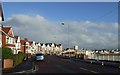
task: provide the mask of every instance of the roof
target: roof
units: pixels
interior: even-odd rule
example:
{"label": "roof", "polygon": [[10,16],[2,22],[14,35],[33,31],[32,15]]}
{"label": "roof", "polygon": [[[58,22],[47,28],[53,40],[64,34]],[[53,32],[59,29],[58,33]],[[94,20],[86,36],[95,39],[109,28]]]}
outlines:
{"label": "roof", "polygon": [[16,39],[16,43],[17,41],[19,36],[14,36],[14,38]]}
{"label": "roof", "polygon": [[62,44],[58,44],[54,43],[55,47],[57,46],[60,47],[61,45]]}
{"label": "roof", "polygon": [[2,29],[7,35],[9,31],[10,31],[11,27],[2,27]]}
{"label": "roof", "polygon": [[47,45],[51,46],[53,44],[51,43],[45,43],[46,47]]}
{"label": "roof", "polygon": [[31,46],[32,42],[33,41],[28,41],[28,38],[24,38],[24,40],[20,40],[21,45],[24,45],[26,43],[24,42],[29,42]]}
{"label": "roof", "polygon": [[43,43],[40,43],[41,46],[43,46]]}
{"label": "roof", "polygon": [[19,36],[13,36],[17,39],[18,39]]}
{"label": "roof", "polygon": [[29,41],[29,44],[32,45],[33,41]]}
{"label": "roof", "polygon": [[28,38],[24,38],[24,40],[28,42]]}
{"label": "roof", "polygon": [[13,27],[2,27],[3,32],[4,32],[9,36],[14,38],[14,34],[12,28]]}

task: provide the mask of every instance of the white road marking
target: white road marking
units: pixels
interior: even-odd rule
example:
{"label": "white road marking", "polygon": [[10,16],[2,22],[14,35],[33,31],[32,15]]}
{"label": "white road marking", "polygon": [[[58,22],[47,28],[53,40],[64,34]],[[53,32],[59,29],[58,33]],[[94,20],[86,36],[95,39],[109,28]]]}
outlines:
{"label": "white road marking", "polygon": [[86,71],[88,71],[94,73],[99,73],[91,70],[90,70],[83,68],[79,68]]}
{"label": "white road marking", "polygon": [[90,72],[97,73],[99,72],[92,71]]}

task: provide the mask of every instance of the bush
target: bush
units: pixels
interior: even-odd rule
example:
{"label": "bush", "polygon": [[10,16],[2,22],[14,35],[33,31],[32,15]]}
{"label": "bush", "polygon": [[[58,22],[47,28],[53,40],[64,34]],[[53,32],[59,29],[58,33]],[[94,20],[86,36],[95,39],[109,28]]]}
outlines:
{"label": "bush", "polygon": [[13,58],[13,54],[11,49],[6,47],[2,47],[2,59],[12,59]]}

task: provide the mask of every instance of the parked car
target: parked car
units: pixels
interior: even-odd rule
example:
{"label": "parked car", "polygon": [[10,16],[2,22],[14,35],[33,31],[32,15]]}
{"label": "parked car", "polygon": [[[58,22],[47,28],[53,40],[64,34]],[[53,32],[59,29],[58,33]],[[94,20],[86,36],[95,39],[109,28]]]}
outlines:
{"label": "parked car", "polygon": [[37,61],[42,60],[43,62],[44,58],[44,54],[40,53],[37,53],[36,56],[36,58],[35,58]]}

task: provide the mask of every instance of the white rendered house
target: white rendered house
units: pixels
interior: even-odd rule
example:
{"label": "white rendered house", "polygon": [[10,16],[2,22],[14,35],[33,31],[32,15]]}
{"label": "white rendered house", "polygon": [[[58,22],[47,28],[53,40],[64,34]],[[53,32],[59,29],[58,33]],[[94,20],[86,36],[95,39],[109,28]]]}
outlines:
{"label": "white rendered house", "polygon": [[18,54],[18,52],[21,52],[21,48],[20,37],[19,36],[15,36],[16,41],[15,48],[16,46],[16,50],[15,54]]}

